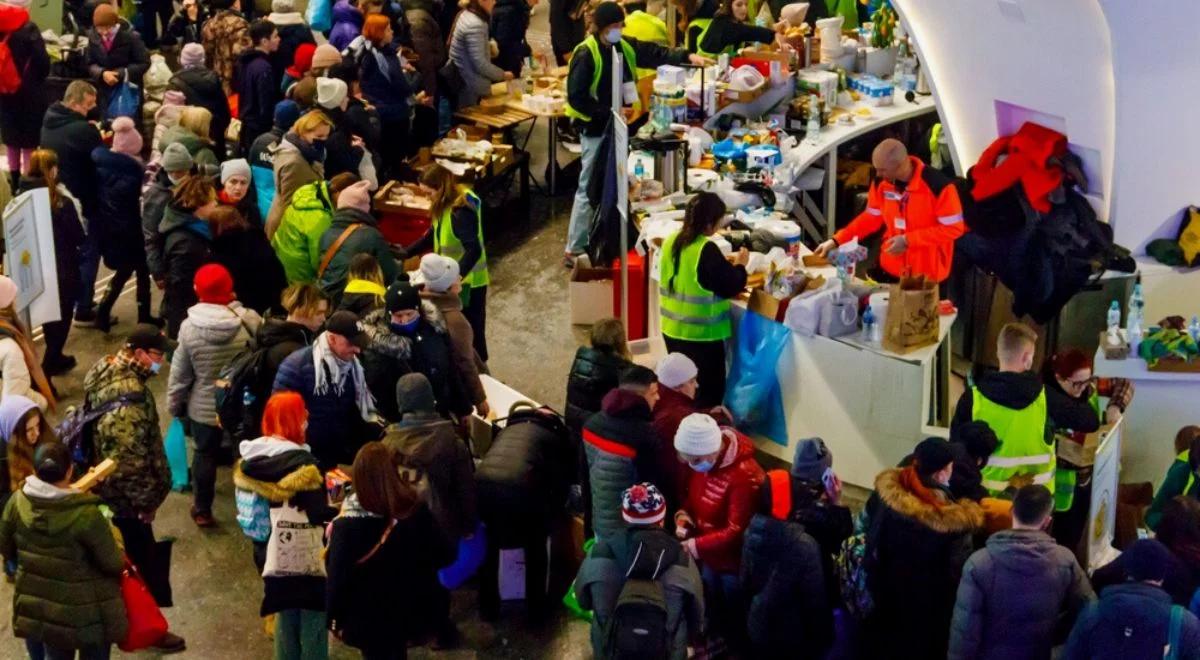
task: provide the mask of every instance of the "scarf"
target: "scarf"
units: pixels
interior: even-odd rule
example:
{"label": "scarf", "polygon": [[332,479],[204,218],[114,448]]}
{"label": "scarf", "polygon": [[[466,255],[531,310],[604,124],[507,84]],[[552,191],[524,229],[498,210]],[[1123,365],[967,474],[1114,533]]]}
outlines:
{"label": "scarf", "polygon": [[369,280],[355,279],[350,279],[347,283],[344,289],[344,294],[373,294],[377,298],[379,302],[382,302],[386,294],[386,290],[383,286]]}
{"label": "scarf", "polygon": [[50,411],[56,410],[56,400],[50,385],[43,371],[34,349],[27,336],[9,321],[0,319],[0,335],[11,337],[21,349],[27,369],[33,382],[34,388],[45,397]]}
{"label": "scarf", "polygon": [[223,189],[218,192],[218,201],[224,205],[239,208],[240,204],[242,200],[233,200],[224,189]]}
{"label": "scarf", "polygon": [[923,482],[917,472],[914,464],[902,469],[899,476],[899,481],[902,487],[920,500],[936,509],[940,510],[946,503],[937,490],[927,487]]}
{"label": "scarf", "polygon": [[323,332],[315,341],[313,347],[313,358],[315,373],[314,395],[322,396],[330,392],[331,385],[336,396],[342,395],[347,378],[353,378],[356,400],[363,421],[373,421],[378,417],[374,405],[373,398],[365,382],[365,373],[358,360],[342,361],[333,354],[329,347],[327,332]]}
{"label": "scarf", "polygon": [[380,71],[384,74],[387,79],[394,84],[396,81],[388,55],[381,49],[376,47],[368,40],[364,40],[364,47],[374,58]]}
{"label": "scarf", "polygon": [[326,155],[324,147],[318,148],[310,143],[303,140],[294,132],[289,132],[285,134],[283,139],[298,149],[302,157],[308,162],[312,164],[323,163]]}
{"label": "scarf", "polygon": [[114,29],[109,32],[107,36],[102,36],[101,39],[103,49],[106,53],[110,51],[115,40],[116,35],[119,30],[119,26],[115,26]]}

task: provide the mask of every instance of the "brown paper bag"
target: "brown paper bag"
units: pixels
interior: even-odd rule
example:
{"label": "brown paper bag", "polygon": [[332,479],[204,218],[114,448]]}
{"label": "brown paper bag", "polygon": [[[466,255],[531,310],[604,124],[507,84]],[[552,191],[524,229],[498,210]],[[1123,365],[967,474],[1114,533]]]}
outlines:
{"label": "brown paper bag", "polygon": [[935,282],[923,276],[901,278],[899,283],[891,285],[887,315],[885,321],[882,345],[887,350],[902,354],[937,343],[939,335],[938,288]]}

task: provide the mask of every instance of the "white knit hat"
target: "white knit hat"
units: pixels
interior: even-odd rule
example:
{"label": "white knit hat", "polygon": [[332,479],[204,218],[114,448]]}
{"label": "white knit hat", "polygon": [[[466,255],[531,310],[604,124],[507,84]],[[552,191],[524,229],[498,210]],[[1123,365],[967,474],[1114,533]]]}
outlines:
{"label": "white knit hat", "polygon": [[249,182],[251,178],[251,170],[247,159],[238,158],[225,161],[220,165],[220,180],[223,185],[233,176],[240,175]]}
{"label": "white knit hat", "polygon": [[347,97],[348,89],[347,83],[340,79],[323,77],[317,79],[316,84],[317,95],[316,100],[317,104],[323,108],[329,109],[338,108]]}
{"label": "white knit hat", "polygon": [[435,293],[443,293],[450,289],[459,278],[460,272],[458,263],[453,259],[432,253],[422,256],[420,263],[420,271],[428,290]]}
{"label": "white knit hat", "polygon": [[720,449],[722,434],[717,422],[709,415],[701,413],[693,413],[684,418],[680,424],[674,438],[674,447],[678,452],[692,456],[700,456],[715,453]]}
{"label": "white knit hat", "polygon": [[658,362],[655,371],[660,384],[674,389],[679,387],[697,376],[698,370],[694,362],[684,354],[672,351]]}

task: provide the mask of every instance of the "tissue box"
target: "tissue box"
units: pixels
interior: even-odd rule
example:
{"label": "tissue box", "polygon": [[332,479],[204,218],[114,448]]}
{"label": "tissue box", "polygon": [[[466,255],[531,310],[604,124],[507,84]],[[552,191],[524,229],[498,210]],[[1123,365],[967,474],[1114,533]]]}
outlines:
{"label": "tissue box", "polygon": [[672,65],[661,65],[656,70],[656,82],[681,86],[686,84],[687,80],[687,71],[680,67]]}

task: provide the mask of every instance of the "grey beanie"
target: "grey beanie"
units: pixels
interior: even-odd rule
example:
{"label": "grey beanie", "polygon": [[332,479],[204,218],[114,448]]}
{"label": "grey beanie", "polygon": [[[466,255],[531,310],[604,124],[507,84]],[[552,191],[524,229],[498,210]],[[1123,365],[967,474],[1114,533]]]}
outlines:
{"label": "grey beanie", "polygon": [[413,372],[405,375],[398,379],[396,386],[396,398],[399,414],[403,415],[413,412],[432,412],[436,410],[436,402],[431,384],[427,377],[423,373]]}
{"label": "grey beanie", "polygon": [[195,161],[184,145],[179,142],[173,142],[162,151],[161,162],[163,169],[168,172],[191,170]]}
{"label": "grey beanie", "polygon": [[791,476],[799,480],[811,482],[820,482],[826,470],[832,467],[832,455],[821,438],[817,437],[798,440],[796,447],[790,472]]}

